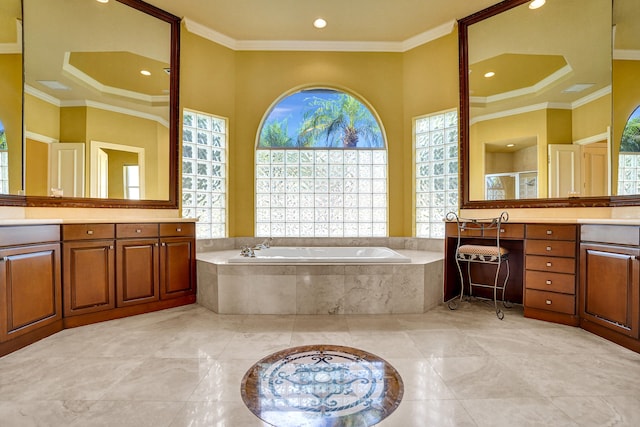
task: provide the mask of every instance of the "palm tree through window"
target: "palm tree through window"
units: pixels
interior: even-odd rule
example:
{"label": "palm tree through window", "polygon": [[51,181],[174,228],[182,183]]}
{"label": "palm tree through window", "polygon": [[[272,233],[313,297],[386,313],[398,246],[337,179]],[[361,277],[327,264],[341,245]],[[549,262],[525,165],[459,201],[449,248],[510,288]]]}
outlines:
{"label": "palm tree through window", "polygon": [[256,236],[289,237],[363,237],[387,235],[387,156],[384,136],[378,121],[368,107],[352,95],[331,89],[320,88],[300,91],[283,98],[268,112],[258,136],[256,152]]}

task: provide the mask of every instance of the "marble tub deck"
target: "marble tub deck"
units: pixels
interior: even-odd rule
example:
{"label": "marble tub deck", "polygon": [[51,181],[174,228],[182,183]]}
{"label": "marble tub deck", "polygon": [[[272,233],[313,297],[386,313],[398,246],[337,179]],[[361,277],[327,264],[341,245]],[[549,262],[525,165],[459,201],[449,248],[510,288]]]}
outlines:
{"label": "marble tub deck", "polygon": [[412,314],[423,313],[441,303],[443,299],[443,270],[444,254],[440,252],[409,250],[394,250],[412,259],[410,263],[384,264],[346,264],[342,263],[277,265],[269,264],[230,264],[226,261],[239,252],[234,249],[197,253],[198,303],[213,311],[222,314]]}

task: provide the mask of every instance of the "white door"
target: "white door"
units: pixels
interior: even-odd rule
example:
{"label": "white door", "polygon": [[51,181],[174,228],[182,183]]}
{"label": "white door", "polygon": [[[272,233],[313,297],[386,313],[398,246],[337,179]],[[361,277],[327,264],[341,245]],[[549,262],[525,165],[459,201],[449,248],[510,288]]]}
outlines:
{"label": "white door", "polygon": [[582,168],[583,174],[584,189],[583,196],[605,196],[609,194],[609,186],[608,149],[606,141],[599,143],[594,143],[582,146],[583,156],[583,166]]}
{"label": "white door", "polygon": [[549,197],[561,198],[565,198],[571,195],[581,195],[581,151],[579,145],[565,144],[548,144],[549,158]]}
{"label": "white door", "polygon": [[62,189],[62,195],[66,197],[84,197],[85,167],[84,143],[53,143],[49,145],[49,157],[50,161],[49,174],[49,188]]}
{"label": "white door", "polygon": [[96,175],[97,177],[96,182],[97,186],[95,190],[95,196],[93,193],[91,197],[104,198],[108,198],[108,154],[104,151],[102,149],[98,149],[97,154],[97,166]]}

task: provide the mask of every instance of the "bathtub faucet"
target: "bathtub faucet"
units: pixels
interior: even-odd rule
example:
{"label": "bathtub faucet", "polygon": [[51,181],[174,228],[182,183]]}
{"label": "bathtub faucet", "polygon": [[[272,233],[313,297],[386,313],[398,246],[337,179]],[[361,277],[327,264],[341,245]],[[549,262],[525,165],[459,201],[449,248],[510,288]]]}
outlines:
{"label": "bathtub faucet", "polygon": [[261,243],[256,245],[255,248],[256,249],[266,249],[270,248],[273,238],[270,237],[266,239]]}
{"label": "bathtub faucet", "polygon": [[247,246],[243,246],[241,249],[241,253],[240,254],[245,257],[255,257],[255,254],[253,248]]}

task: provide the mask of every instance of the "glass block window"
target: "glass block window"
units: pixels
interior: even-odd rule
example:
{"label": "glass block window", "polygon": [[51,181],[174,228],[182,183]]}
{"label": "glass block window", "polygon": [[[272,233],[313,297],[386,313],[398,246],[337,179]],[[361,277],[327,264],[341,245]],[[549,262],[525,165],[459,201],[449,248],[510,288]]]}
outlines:
{"label": "glass block window", "polygon": [[618,195],[635,195],[640,194],[640,152],[635,153],[620,153],[618,161]]}
{"label": "glass block window", "polygon": [[444,238],[444,224],[443,220],[447,212],[458,210],[458,117],[456,109],[414,119],[415,175],[415,207],[416,237],[431,238]]}
{"label": "glass block window", "polygon": [[387,150],[313,150],[305,149],[272,150],[257,149],[256,154],[256,237],[384,237],[388,235],[387,222]]}
{"label": "glass block window", "polygon": [[8,145],[6,140],[6,136],[2,122],[0,120],[0,194],[9,194],[9,179],[8,175],[9,171],[8,160]]}
{"label": "glass block window", "polygon": [[635,195],[640,194],[640,105],[634,111],[629,118],[624,128],[621,140],[619,157],[618,162],[618,195]]}
{"label": "glass block window", "polygon": [[331,89],[315,88],[294,93],[284,98],[267,114],[258,139],[255,159],[256,193],[256,218],[255,235],[262,237],[383,237],[388,235],[387,220],[387,153],[381,129],[373,114],[364,104],[351,95]]}
{"label": "glass block window", "polygon": [[227,198],[226,194],[227,182],[227,119],[199,112],[184,109],[183,118],[182,171],[182,215],[186,218],[196,218],[196,238],[201,239],[226,237]]}

